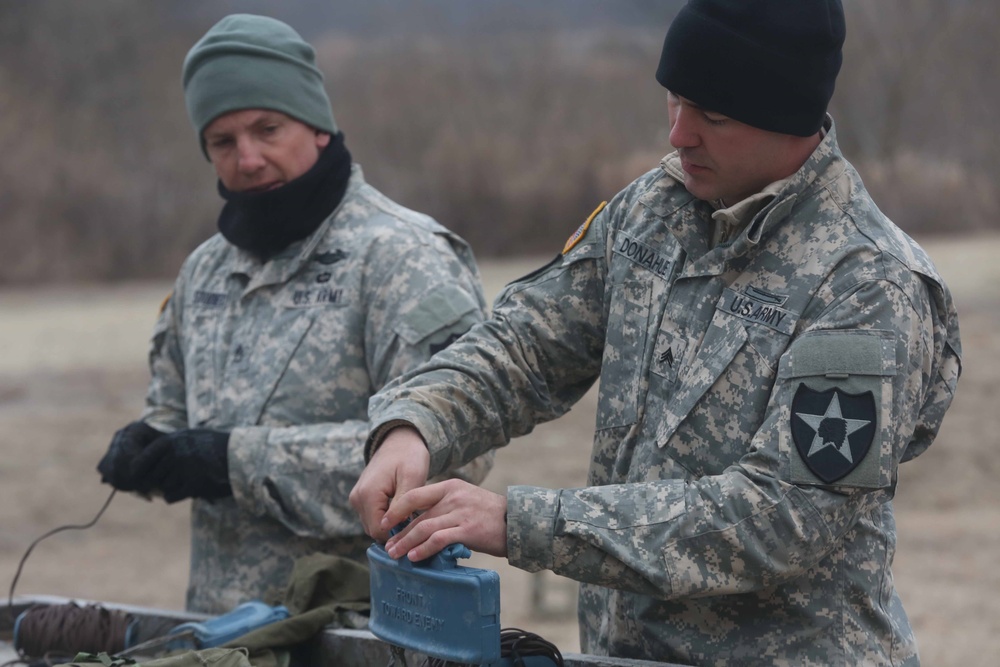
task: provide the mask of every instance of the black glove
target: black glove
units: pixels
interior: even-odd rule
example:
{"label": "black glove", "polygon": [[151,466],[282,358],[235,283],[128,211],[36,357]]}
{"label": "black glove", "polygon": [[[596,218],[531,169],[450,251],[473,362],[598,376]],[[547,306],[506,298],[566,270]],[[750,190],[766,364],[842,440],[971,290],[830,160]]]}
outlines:
{"label": "black glove", "polygon": [[115,433],[107,451],[96,468],[101,475],[101,481],[123,491],[133,491],[137,489],[136,479],[131,475],[131,466],[136,456],[148,445],[164,434],[141,421],[135,421],[127,425]]}
{"label": "black glove", "polygon": [[157,490],[161,491],[166,502],[172,503],[189,498],[218,499],[233,495],[229,480],[227,448],[230,435],[226,432],[204,429],[184,429],[157,438],[134,459],[130,473],[133,479],[137,480],[138,490],[147,493]]}

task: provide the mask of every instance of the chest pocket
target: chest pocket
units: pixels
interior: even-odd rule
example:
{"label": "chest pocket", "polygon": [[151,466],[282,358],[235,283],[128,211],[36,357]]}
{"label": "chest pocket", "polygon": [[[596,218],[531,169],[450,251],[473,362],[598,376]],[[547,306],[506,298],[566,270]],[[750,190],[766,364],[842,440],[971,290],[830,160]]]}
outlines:
{"label": "chest pocket", "polygon": [[[256,338],[246,343],[238,343],[229,350],[229,359],[220,391],[219,418],[231,425],[250,425],[259,423],[266,406],[281,384],[285,384],[284,377],[293,357],[313,325],[316,316],[322,309],[311,308],[307,309],[283,309],[276,312],[272,321],[263,331],[256,332]],[[304,398],[307,387],[296,387]],[[246,347],[248,351],[239,355],[240,346]],[[219,354],[225,354],[228,350],[222,350]]]}
{"label": "chest pocket", "polygon": [[217,410],[218,386],[222,373],[224,360],[217,355],[223,333],[227,309],[227,295],[223,292],[213,292],[198,290],[187,301],[184,308],[184,321],[182,325],[186,403],[189,427],[203,426],[209,423]]}
{"label": "chest pocket", "polygon": [[[661,392],[650,392],[653,398],[666,399],[661,408],[655,439],[659,447],[663,447],[698,402],[720,377],[746,342],[748,335],[742,321],[717,309],[701,343],[692,358],[685,361],[678,377],[676,389],[664,397]],[[650,416],[656,415],[656,411],[651,411]]]}
{"label": "chest pocket", "polygon": [[745,315],[731,311],[731,294],[723,293],[700,345],[686,355],[672,388],[664,391],[662,383],[651,386],[649,415],[657,420],[655,441],[665,452],[693,475],[716,474],[744,456],[754,433],[762,421],[775,380],[778,360],[789,343],[790,337],[783,332],[750,320]]}
{"label": "chest pocket", "polygon": [[637,421],[639,398],[643,393],[642,361],[645,357],[645,349],[650,314],[651,286],[648,281],[627,281],[613,287],[601,373],[602,383],[622,389],[618,392],[600,392],[597,410],[597,429],[603,429],[631,425]]}
{"label": "chest pocket", "polygon": [[195,427],[229,428],[257,423],[264,409],[286,370],[290,360],[310,329],[319,308],[280,308],[272,313],[242,314],[234,310],[238,306],[229,300],[220,298],[217,302],[207,303],[194,300],[189,305],[184,325],[184,361],[186,380],[186,403],[189,425]]}

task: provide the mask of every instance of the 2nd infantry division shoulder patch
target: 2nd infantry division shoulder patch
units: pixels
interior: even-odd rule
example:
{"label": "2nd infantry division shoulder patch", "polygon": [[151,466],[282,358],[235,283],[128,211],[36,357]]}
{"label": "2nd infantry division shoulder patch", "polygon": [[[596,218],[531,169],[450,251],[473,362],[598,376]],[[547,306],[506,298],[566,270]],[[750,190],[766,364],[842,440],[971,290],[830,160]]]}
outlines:
{"label": "2nd infantry division shoulder patch", "polygon": [[807,468],[821,480],[828,484],[838,481],[856,469],[866,457],[873,442],[877,426],[876,402],[872,391],[854,394],[835,388],[820,392],[811,389],[801,382],[791,403],[791,434],[797,450]]}
{"label": "2nd infantry division shoulder patch", "polygon": [[583,239],[590,225],[595,218],[607,205],[607,201],[602,201],[600,205],[595,209],[585,221],[569,238],[563,248],[562,253],[564,256]]}

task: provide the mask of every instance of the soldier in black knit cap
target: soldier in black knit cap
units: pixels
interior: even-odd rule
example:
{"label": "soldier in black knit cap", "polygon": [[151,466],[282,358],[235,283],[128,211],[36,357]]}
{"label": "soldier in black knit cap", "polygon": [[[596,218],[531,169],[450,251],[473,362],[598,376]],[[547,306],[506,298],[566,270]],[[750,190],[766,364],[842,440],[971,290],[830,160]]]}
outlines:
{"label": "soldier in black knit cap", "polygon": [[[550,265],[507,287],[494,304],[493,317],[425,366],[371,398],[367,467],[350,497],[371,536],[385,540],[390,556],[422,560],[453,541],[501,557],[528,571],[547,569],[582,582],[578,610],[584,652],[692,665],[917,665],[916,643],[891,575],[896,538],[892,506],[900,465],[922,453],[932,442],[953,396],[961,365],[957,317],[947,288],[922,249],[880,212],[840,150],[827,108],[841,64],[845,27],[840,0],[689,0],[668,30],[655,77],[666,89],[672,153],[589,216]],[[454,481],[420,487],[427,475],[462,462],[567,411],[599,377],[600,389],[588,487],[571,490],[510,486],[504,496]],[[391,538],[387,530],[416,511],[421,514]]]}

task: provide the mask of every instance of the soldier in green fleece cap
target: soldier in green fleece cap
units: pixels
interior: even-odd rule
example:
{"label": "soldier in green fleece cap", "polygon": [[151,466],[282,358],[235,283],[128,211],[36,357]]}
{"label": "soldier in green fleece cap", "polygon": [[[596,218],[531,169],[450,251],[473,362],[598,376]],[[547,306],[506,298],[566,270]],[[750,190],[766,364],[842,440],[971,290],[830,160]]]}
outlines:
{"label": "soldier in green fleece cap", "polygon": [[[267,17],[239,14],[223,18],[190,49],[183,66],[184,99],[202,151],[216,170],[222,206],[216,234],[195,250],[185,262],[154,328],[150,357],[151,379],[143,415],[117,432],[98,467],[102,480],[118,489],[160,495],[169,503],[193,498],[191,563],[187,605],[194,612],[221,613],[250,598],[279,603],[296,559],[314,551],[363,559],[370,541],[348,503],[348,495],[363,468],[368,397],[452,342],[484,317],[485,303],[473,254],[464,241],[427,216],[397,205],[365,182],[335,122],[313,48],[288,25]],[[444,474],[480,483],[492,465],[491,455]]]}

